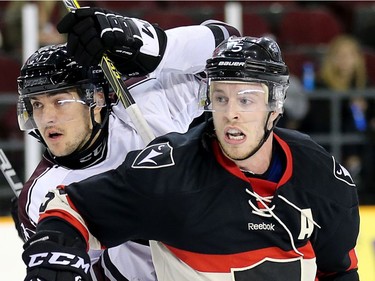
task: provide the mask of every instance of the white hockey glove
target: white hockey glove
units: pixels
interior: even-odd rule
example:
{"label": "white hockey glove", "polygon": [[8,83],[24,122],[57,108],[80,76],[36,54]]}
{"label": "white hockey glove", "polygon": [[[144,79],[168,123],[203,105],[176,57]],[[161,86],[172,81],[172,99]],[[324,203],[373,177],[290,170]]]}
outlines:
{"label": "white hockey glove", "polygon": [[83,242],[78,239],[68,239],[62,232],[46,231],[41,231],[31,238],[24,246],[25,251],[22,255],[23,260],[27,267],[27,275],[24,281],[90,281],[90,259],[84,248]]}
{"label": "white hockey glove", "polygon": [[85,66],[97,65],[105,52],[120,72],[125,75],[130,76],[135,76],[144,75],[155,70],[160,61],[166,47],[166,36],[163,30],[144,21],[138,19],[125,17],[109,10],[98,8],[89,8],[85,7],[73,11],[67,14],[59,23],[57,28],[60,33],[68,33],[67,50],[69,55],[72,55],[78,63]]}

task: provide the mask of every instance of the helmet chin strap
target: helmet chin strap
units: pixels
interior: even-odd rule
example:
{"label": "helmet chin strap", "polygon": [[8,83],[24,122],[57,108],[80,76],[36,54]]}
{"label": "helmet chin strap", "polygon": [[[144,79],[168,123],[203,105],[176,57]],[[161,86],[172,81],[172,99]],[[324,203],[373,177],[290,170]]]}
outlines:
{"label": "helmet chin strap", "polygon": [[[87,141],[81,148],[74,151],[73,153],[75,153],[80,152],[85,150],[91,145],[93,140],[96,136],[98,132],[102,129],[102,125],[99,123],[95,121],[94,114],[94,107],[90,107],[90,117],[92,124],[92,129],[90,137]],[[103,124],[105,124],[104,121]]]}

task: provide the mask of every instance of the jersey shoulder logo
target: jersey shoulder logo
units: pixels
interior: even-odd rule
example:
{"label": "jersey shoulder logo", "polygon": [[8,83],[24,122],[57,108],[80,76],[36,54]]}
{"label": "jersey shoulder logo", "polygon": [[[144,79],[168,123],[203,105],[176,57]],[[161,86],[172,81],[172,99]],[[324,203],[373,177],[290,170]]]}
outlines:
{"label": "jersey shoulder logo", "polygon": [[169,143],[170,142],[160,143],[151,145],[142,150],[137,156],[132,164],[131,168],[143,168],[150,169],[161,168],[171,166],[175,164],[173,156],[173,149]]}
{"label": "jersey shoulder logo", "polygon": [[337,179],[342,181],[349,185],[354,187],[355,185],[355,184],[350,174],[347,169],[340,164],[336,162],[334,157],[332,155],[333,163],[333,171],[334,175]]}

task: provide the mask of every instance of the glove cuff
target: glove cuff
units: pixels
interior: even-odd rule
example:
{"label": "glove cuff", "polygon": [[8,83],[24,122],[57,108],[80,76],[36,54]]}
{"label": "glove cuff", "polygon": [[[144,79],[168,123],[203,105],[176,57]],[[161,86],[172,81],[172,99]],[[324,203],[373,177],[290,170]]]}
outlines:
{"label": "glove cuff", "polygon": [[[118,70],[124,75],[129,77],[142,76],[146,75],[154,71],[158,66],[164,55],[166,49],[167,43],[167,36],[165,32],[159,27],[155,25],[145,24],[149,31],[150,29],[150,34],[156,34],[156,38],[144,38],[148,35],[144,35],[143,40],[144,44],[136,54],[130,59],[125,59],[122,57],[108,51],[108,56],[112,61]],[[142,34],[144,34],[143,30]],[[158,50],[157,52],[154,50]]]}
{"label": "glove cuff", "polygon": [[90,280],[89,269],[90,271],[90,258],[83,247],[82,242],[78,239],[68,239],[62,232],[46,231],[41,231],[31,238],[24,246],[25,251],[22,256],[24,262],[27,266],[27,276],[29,280],[33,280],[33,278],[39,278],[42,280],[57,280],[58,273],[68,273],[72,276],[80,276],[84,280]]}

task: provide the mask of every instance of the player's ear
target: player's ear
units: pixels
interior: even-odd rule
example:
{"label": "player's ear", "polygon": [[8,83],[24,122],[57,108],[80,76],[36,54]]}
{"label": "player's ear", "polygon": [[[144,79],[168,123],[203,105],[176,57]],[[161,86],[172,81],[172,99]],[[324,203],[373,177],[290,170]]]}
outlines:
{"label": "player's ear", "polygon": [[276,110],[274,111],[270,114],[270,115],[267,126],[269,128],[267,129],[272,129],[274,121],[277,119],[280,114],[280,112]]}
{"label": "player's ear", "polygon": [[94,100],[96,104],[96,107],[104,107],[106,106],[106,102],[104,93],[101,89],[100,91],[95,92],[94,96]]}
{"label": "player's ear", "polygon": [[94,113],[98,113],[100,112],[102,108],[106,106],[106,102],[105,97],[103,91],[97,91],[96,93],[95,91],[94,98],[95,104]]}
{"label": "player's ear", "polygon": [[104,94],[102,91],[97,91],[94,95],[95,107],[93,108],[94,112],[94,116],[95,120],[97,123],[101,123],[102,121],[102,116],[101,114],[102,108],[106,106],[106,102]]}

